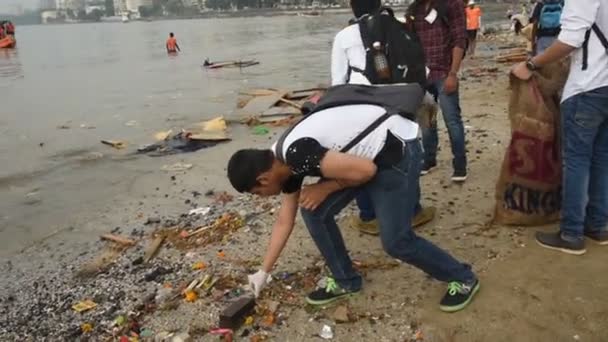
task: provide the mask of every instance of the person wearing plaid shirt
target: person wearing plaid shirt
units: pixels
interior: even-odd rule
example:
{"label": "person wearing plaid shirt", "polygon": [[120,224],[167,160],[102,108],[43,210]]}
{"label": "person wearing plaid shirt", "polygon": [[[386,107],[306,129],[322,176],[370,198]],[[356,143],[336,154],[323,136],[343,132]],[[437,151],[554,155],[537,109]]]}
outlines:
{"label": "person wearing plaid shirt", "polygon": [[[467,177],[467,161],[465,147],[465,135],[460,106],[458,86],[459,86],[458,74],[466,46],[466,24],[464,8],[461,0],[417,0],[409,7],[406,19],[416,32],[421,40],[425,54],[427,66],[430,70],[429,83],[438,93],[438,98],[450,139],[453,156],[453,169],[452,180],[456,182],[464,182]],[[421,174],[426,174],[437,165],[436,157],[438,146],[438,131],[436,122],[430,127],[422,130],[425,153],[424,163]]]}

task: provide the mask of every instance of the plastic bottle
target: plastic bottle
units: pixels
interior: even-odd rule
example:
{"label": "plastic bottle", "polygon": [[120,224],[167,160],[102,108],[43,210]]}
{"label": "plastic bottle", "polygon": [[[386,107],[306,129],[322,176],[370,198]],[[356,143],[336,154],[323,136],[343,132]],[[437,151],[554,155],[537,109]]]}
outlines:
{"label": "plastic bottle", "polygon": [[377,75],[380,80],[390,80],[391,76],[390,71],[389,64],[385,54],[383,50],[383,45],[377,41],[372,44],[373,50],[374,48],[374,53],[373,57],[374,65]]}

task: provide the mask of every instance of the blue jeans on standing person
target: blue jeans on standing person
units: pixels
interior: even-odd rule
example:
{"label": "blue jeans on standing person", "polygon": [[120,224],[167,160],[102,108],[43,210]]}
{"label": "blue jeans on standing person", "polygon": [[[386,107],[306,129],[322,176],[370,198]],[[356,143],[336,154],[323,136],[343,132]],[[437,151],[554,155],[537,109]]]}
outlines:
{"label": "blue jeans on standing person", "polygon": [[314,211],[301,209],[302,216],[311,236],[322,255],[334,278],[343,289],[357,291],[362,287],[362,278],[354,269],[343,239],[334,217],[355,198],[360,189],[364,189],[369,195],[380,226],[380,236],[384,250],[391,256],[419,268],[437,280],[448,282],[452,281],[471,282],[476,279],[469,265],[461,263],[432,243],[414,233],[411,224],[420,196],[419,182],[422,153],[419,139],[404,143],[404,156],[401,161],[392,167],[380,168],[375,176],[371,181],[359,188],[350,188],[332,194]]}
{"label": "blue jeans on standing person", "polygon": [[[444,79],[433,82],[432,84],[438,91],[438,98],[439,104],[449,135],[453,157],[452,165],[455,171],[466,171],[467,163],[465,145],[465,134],[464,127],[461,115],[461,110],[459,102],[459,92],[457,89],[454,93],[446,94],[443,90]],[[430,127],[422,129],[423,141],[425,155],[423,160],[427,163],[436,163],[437,152],[438,148],[438,131],[436,121],[432,121]]]}
{"label": "blue jeans on standing person", "polygon": [[608,229],[608,86],[570,97],[561,104],[562,126],[563,185],[562,194],[562,216],[560,230],[564,239],[582,239],[585,231],[592,233]]}

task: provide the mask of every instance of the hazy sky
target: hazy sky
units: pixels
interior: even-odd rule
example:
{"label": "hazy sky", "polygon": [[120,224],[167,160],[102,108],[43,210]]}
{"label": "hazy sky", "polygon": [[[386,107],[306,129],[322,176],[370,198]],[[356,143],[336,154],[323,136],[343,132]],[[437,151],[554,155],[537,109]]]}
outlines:
{"label": "hazy sky", "polygon": [[0,0],[0,13],[6,12],[10,10],[15,5],[21,4],[22,5],[24,9],[37,7],[39,0]]}

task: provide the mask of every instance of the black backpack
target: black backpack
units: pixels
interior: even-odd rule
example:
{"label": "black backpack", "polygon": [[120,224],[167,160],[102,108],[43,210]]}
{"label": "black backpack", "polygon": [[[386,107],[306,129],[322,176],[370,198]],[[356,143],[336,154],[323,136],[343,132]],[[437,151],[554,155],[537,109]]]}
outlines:
{"label": "black backpack", "polygon": [[379,117],[339,151],[344,153],[347,152],[388,119],[394,115],[399,115],[412,121],[416,121],[416,113],[422,102],[425,92],[420,84],[413,83],[411,84],[406,84],[379,86],[358,85],[354,84],[337,85],[329,88],[323,96],[310,112],[304,114],[304,118],[290,127],[282,134],[278,140],[275,148],[276,156],[281,162],[285,162],[282,152],[285,139],[297,125],[313,114],[323,110],[335,107],[350,105],[358,105],[362,104],[375,105],[382,107],[386,110],[385,114]]}
{"label": "black backpack", "polygon": [[[424,86],[426,82],[426,69],[424,53],[420,40],[414,32],[409,30],[399,21],[395,18],[393,10],[387,7],[382,7],[373,14],[363,16],[357,21],[362,39],[366,52],[366,69],[362,70],[352,67],[351,69],[361,73],[373,84],[419,83]],[[384,53],[388,62],[391,78],[386,80],[380,79],[374,66],[374,49],[372,45],[379,41],[384,48]]]}

